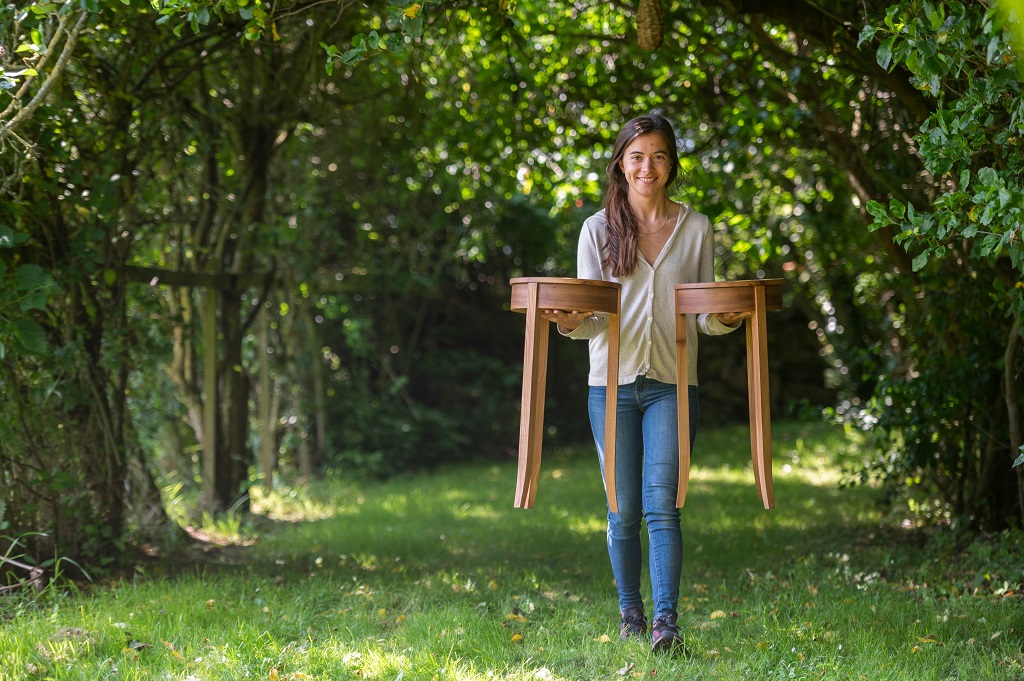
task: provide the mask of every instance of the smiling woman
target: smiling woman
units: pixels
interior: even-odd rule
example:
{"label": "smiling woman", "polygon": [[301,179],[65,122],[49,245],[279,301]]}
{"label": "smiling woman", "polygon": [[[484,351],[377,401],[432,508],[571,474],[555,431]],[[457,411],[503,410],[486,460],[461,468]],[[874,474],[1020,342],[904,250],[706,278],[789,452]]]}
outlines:
{"label": "smiling woman", "polygon": [[[713,234],[710,220],[689,206],[673,201],[668,192],[680,173],[675,131],[664,116],[654,113],[626,121],[617,137],[608,169],[609,184],[602,210],[585,221],[578,244],[577,269],[579,279],[609,281],[621,284],[621,312],[618,327],[610,325],[608,318],[569,310],[545,310],[541,315],[557,324],[561,334],[590,342],[589,415],[603,477],[616,480],[607,514],[607,546],[619,599],[621,639],[647,636],[648,626],[641,591],[641,520],[646,523],[650,549],[650,569],[654,615],[651,638],[654,651],[667,651],[681,644],[676,622],[682,564],[682,539],[677,501],[679,434],[676,363],[676,320],[673,285],[714,281]],[[698,331],[710,335],[729,334],[748,313],[706,313],[687,317],[688,337],[695,339]],[[691,449],[694,441],[697,421],[696,341],[687,347],[691,369],[687,376]],[[608,390],[610,380],[617,385],[615,456],[604,448],[607,399],[616,399]],[[607,357],[620,326],[617,379]]]}

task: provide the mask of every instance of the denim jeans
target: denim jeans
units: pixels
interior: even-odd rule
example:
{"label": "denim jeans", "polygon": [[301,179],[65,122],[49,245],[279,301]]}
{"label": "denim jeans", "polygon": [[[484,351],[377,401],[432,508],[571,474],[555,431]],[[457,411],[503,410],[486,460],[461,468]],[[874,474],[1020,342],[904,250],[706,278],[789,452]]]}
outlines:
{"label": "denim jeans", "polygon": [[[642,562],[640,528],[642,518],[645,522],[649,539],[651,583],[655,618],[677,613],[682,563],[682,540],[679,509],[675,505],[678,476],[677,386],[639,376],[636,381],[618,388],[615,477],[617,492],[618,513],[608,513],[607,546],[621,610],[643,604],[640,588]],[[603,476],[606,387],[590,386],[588,409]],[[695,440],[699,410],[697,387],[689,386],[690,435],[691,451]]]}

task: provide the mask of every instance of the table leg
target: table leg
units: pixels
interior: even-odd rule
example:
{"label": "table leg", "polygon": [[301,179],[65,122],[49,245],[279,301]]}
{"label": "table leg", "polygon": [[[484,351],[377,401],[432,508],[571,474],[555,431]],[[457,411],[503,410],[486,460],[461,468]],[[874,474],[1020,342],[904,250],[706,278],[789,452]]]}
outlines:
{"label": "table leg", "polygon": [[677,493],[676,507],[683,508],[687,492],[691,453],[690,446],[690,432],[688,395],[688,362],[686,318],[686,314],[676,314],[676,374],[677,396],[677,427],[679,450]]}
{"label": "table leg", "polygon": [[538,307],[539,285],[531,282],[528,286],[528,304],[526,312],[526,324],[521,418],[519,442],[519,457],[517,483],[514,507],[519,508],[531,508],[535,497],[542,445],[548,348],[549,322],[540,317]]}
{"label": "table leg", "polygon": [[763,498],[760,480],[760,468],[761,462],[758,450],[758,443],[760,439],[759,418],[759,395],[756,391],[756,386],[754,382],[756,358],[754,339],[754,326],[756,322],[753,317],[745,321],[746,349],[747,383],[749,428],[750,450],[756,490],[759,497]]}
{"label": "table leg", "polygon": [[764,287],[754,287],[754,309],[752,317],[747,320],[748,399],[749,403],[752,460],[757,490],[765,509],[775,508],[773,489],[769,389],[767,354],[766,311]]}
{"label": "table leg", "polygon": [[[604,442],[604,478],[609,510],[614,513],[618,513],[617,500],[617,491],[615,477],[616,455],[617,400],[619,357],[620,315],[612,312],[609,316],[608,339],[608,348],[605,431]],[[619,301],[615,308],[619,310]]]}

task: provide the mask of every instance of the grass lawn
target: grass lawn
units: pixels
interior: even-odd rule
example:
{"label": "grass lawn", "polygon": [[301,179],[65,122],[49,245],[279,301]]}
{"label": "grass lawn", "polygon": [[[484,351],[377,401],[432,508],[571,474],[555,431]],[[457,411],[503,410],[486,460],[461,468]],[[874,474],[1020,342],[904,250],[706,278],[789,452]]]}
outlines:
{"label": "grass lawn", "polygon": [[958,679],[1007,681],[1024,679],[1024,567],[1020,533],[959,545],[950,540],[923,543],[926,533],[879,509],[876,489],[839,487],[838,464],[857,459],[857,434],[824,425],[778,423],[774,428],[776,510],[764,511],[755,493],[746,427],[700,433],[683,521],[685,551],[680,623],[687,647],[681,655],[655,655],[641,642],[621,643],[617,637],[618,610],[604,543],[604,500],[592,446],[569,452],[546,451],[534,510],[514,510],[515,461],[470,465],[370,486],[335,480],[254,497],[257,519],[218,529],[245,538],[185,571],[139,566],[133,577],[72,594],[47,593],[33,603],[15,599],[0,604],[0,679],[282,679],[426,681],[653,679]]}

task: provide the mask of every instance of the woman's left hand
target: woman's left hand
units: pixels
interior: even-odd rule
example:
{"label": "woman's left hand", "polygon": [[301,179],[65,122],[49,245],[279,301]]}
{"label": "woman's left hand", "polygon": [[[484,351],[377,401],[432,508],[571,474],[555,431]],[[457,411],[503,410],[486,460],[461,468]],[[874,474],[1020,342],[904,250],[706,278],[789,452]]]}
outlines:
{"label": "woman's left hand", "polygon": [[585,318],[593,316],[593,312],[587,311],[583,312],[552,309],[544,309],[540,311],[540,316],[544,319],[554,322],[559,326],[559,331],[565,333],[569,333],[578,328]]}
{"label": "woman's left hand", "polygon": [[734,327],[741,323],[743,320],[751,317],[753,313],[750,311],[745,311],[741,312],[737,312],[715,313],[716,318],[723,324],[730,327]]}

